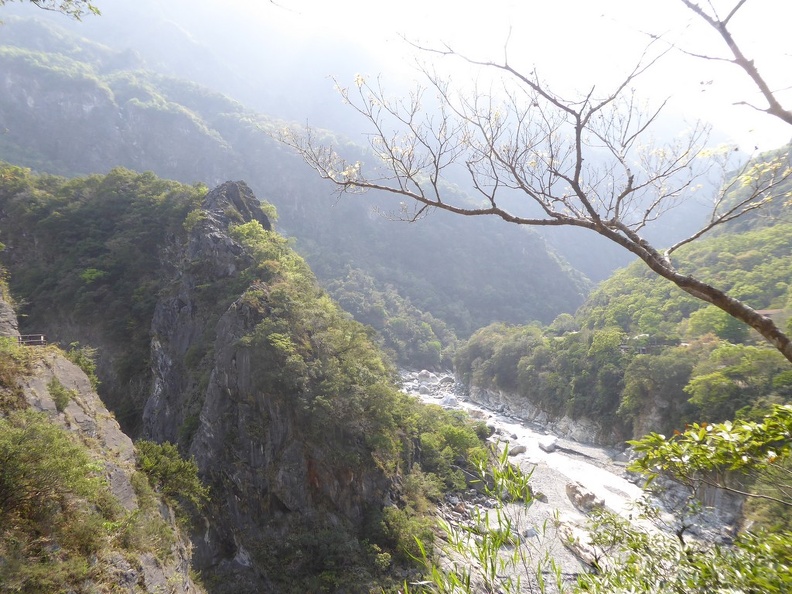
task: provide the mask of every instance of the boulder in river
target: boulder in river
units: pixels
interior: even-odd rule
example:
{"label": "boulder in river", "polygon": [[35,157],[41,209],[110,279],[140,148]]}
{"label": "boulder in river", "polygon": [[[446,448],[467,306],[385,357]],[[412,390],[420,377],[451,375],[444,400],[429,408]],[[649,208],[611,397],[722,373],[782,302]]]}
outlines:
{"label": "boulder in river", "polygon": [[575,507],[585,513],[589,513],[595,508],[604,508],[605,502],[578,482],[571,482],[566,485],[566,494]]}
{"label": "boulder in river", "polygon": [[555,451],[557,447],[557,438],[554,436],[548,436],[538,441],[540,442],[538,444],[540,449],[548,453]]}

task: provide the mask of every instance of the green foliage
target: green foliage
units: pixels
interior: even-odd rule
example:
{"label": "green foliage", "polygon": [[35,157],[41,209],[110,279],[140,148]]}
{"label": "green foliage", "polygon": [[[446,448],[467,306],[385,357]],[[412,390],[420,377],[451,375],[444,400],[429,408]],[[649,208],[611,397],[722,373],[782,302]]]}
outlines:
{"label": "green foliage", "polygon": [[[133,397],[123,392],[144,381],[148,373],[149,335],[150,322],[159,292],[164,287],[165,277],[161,272],[161,251],[168,239],[183,233],[184,219],[202,197],[203,189],[159,179],[149,173],[139,174],[118,168],[107,175],[68,180],[47,176],[33,176],[28,170],[0,164],[0,206],[14,224],[0,224],[5,241],[25,246],[11,280],[12,292],[25,296],[24,321],[33,328],[45,328],[64,318],[101,333],[106,340],[123,346],[124,354],[114,359],[114,384],[112,393],[102,394],[112,406],[131,405]],[[96,352],[74,344],[67,355],[85,370],[96,389],[98,385],[93,359]],[[131,420],[119,415],[128,430]]]}
{"label": "green foliage", "polygon": [[421,543],[430,549],[434,541],[433,526],[433,521],[430,516],[419,512],[410,506],[402,508],[391,506],[385,508],[382,513],[382,525],[380,529],[383,534],[384,541],[396,554],[396,558],[402,562],[412,563],[422,553],[417,543]]}
{"label": "green foliage", "polygon": [[426,312],[422,312],[399,294],[391,284],[382,289],[378,287],[375,279],[360,269],[349,269],[344,279],[330,282],[326,288],[343,309],[352,314],[357,321],[370,326],[377,331],[380,344],[396,363],[403,367],[435,369],[441,366],[450,366],[450,354],[457,340],[453,332],[445,323]]}
{"label": "green foliage", "polygon": [[[86,41],[51,28],[45,31],[32,27],[32,32],[15,36],[14,43],[29,50],[29,61],[21,65],[8,58],[0,69],[23,72],[25,81],[56,93],[65,92],[70,104],[79,105],[78,98],[69,92],[78,80],[101,98],[88,124],[70,110],[51,114],[32,113],[15,127],[16,135],[0,137],[0,155],[40,170],[68,174],[109,169],[121,161],[138,170],[154,169],[159,175],[178,180],[212,179],[235,172],[261,194],[272,188],[283,226],[299,239],[296,246],[322,280],[344,278],[347,268],[360,269],[375,278],[378,288],[393,286],[417,308],[466,336],[477,328],[497,320],[519,321],[537,319],[548,322],[562,311],[573,311],[588,287],[549,255],[541,237],[525,229],[513,229],[488,220],[459,221],[442,213],[415,225],[396,225],[370,215],[371,200],[364,203],[342,202],[329,209],[323,187],[303,171],[301,165],[272,139],[271,133],[282,123],[252,112],[230,99],[197,84],[140,70],[120,70],[139,66],[138,61],[94,44],[89,50]],[[68,153],[53,150],[53,134],[76,149]],[[437,348],[422,340],[425,349],[417,354],[424,359],[436,359]],[[41,47],[51,47],[64,55],[48,60],[38,54]],[[84,156],[88,151],[100,163],[88,169]],[[105,135],[107,129],[116,130],[117,118],[122,118],[121,134]],[[130,152],[123,142],[133,140],[139,150]],[[67,76],[80,65],[86,76]],[[504,266],[492,267],[494,260],[505,262]],[[440,337],[442,359],[446,342]],[[383,209],[384,201],[371,197]]]}
{"label": "green foliage", "polygon": [[672,475],[675,479],[690,485],[702,483],[729,488],[727,475],[742,473],[762,475],[772,474],[782,461],[792,455],[792,405],[773,407],[773,412],[760,422],[741,420],[712,424],[692,424],[683,432],[677,432],[669,438],[659,434],[652,433],[639,440],[629,442],[640,456],[632,465],[633,470],[647,474],[651,478],[663,473]]}
{"label": "green foliage", "polygon": [[100,382],[96,373],[96,365],[97,349],[90,347],[81,347],[78,342],[74,342],[69,345],[69,349],[66,351],[65,355],[70,361],[78,366],[87,376],[93,389],[97,390],[99,386]]}
{"label": "green foliage", "polygon": [[[247,349],[256,365],[254,378],[256,390],[291,403],[305,427],[307,440],[318,439],[322,449],[354,470],[372,457],[383,470],[401,477],[398,504],[387,508],[371,524],[370,538],[400,563],[409,562],[418,552],[415,538],[431,539],[429,513],[444,489],[466,487],[461,468],[471,468],[469,461],[482,449],[482,441],[473,424],[463,415],[434,407],[427,407],[393,388],[393,373],[383,360],[367,329],[351,319],[320,289],[304,261],[291,251],[283,238],[253,222],[235,226],[231,233],[255,259],[245,274],[252,284],[235,305],[246,310],[248,318],[258,320],[252,332],[240,340],[240,347]],[[330,569],[331,554],[317,550],[316,564],[300,569],[305,577],[300,586],[311,590],[319,588],[309,576],[321,571],[325,579],[342,580],[341,572]],[[384,562],[380,553],[370,558],[371,572]],[[270,553],[282,557],[290,554],[285,549]]]}
{"label": "green foliage", "polygon": [[208,490],[201,482],[198,476],[198,470],[194,460],[186,460],[180,455],[176,446],[167,442],[160,444],[149,441],[141,440],[136,442],[137,466],[149,479],[155,488],[173,505],[185,502],[192,504],[196,508],[201,508],[208,498]]}
{"label": "green foliage", "polygon": [[33,357],[31,350],[19,344],[15,337],[0,337],[0,412],[5,412],[11,409],[19,408],[24,404],[18,380],[29,370]]}
{"label": "green foliage", "polygon": [[609,512],[595,512],[589,527],[593,532],[591,545],[599,551],[600,563],[593,573],[581,574],[574,592],[610,594],[615,592],[690,593],[708,594],[712,592],[750,592],[776,594],[787,592],[792,585],[792,533],[768,534],[764,533],[740,535],[733,546],[681,541],[677,536],[655,530],[643,529]]}
{"label": "green foliage", "polygon": [[[328,458],[354,472],[371,473],[375,466],[388,476],[402,476],[400,498],[389,522],[379,518],[372,537],[381,552],[363,557],[372,576],[391,554],[406,559],[396,548],[427,532],[429,523],[426,516],[441,490],[466,486],[460,468],[468,466],[470,457],[482,458],[482,443],[474,425],[458,414],[426,408],[394,387],[395,372],[383,359],[368,329],[348,317],[319,286],[304,260],[291,249],[287,240],[253,222],[236,225],[229,233],[242,247],[238,275],[219,283],[204,270],[206,262],[192,262],[190,272],[196,280],[195,308],[209,329],[229,307],[238,309],[253,330],[239,339],[238,348],[254,362],[251,393],[279,401],[296,418],[307,444],[327,453]],[[118,170],[107,176],[68,181],[55,178],[35,178],[23,170],[5,168],[8,193],[0,195],[3,206],[40,234],[37,256],[30,254],[29,266],[15,275],[17,291],[48,306],[35,309],[36,325],[68,307],[71,320],[89,320],[106,341],[124,345],[138,362],[114,371],[126,382],[146,377],[147,335],[156,296],[166,289],[158,258],[166,237],[180,242],[206,218],[197,209],[197,190]],[[196,478],[194,462],[181,460],[174,445],[138,442],[139,468],[169,502],[201,503],[207,494]],[[184,356],[189,394],[182,433],[186,442],[194,430],[212,356],[213,331],[209,330]],[[159,555],[168,547],[169,529],[147,511],[114,521],[114,538],[124,546],[141,548],[148,539]],[[338,545],[363,547],[354,534],[339,533],[316,550],[328,562],[310,564],[305,557],[293,567],[306,571],[302,586],[320,579],[342,584],[360,565],[331,567],[338,556],[328,548]],[[438,444],[438,459],[433,471],[423,467],[422,439]],[[93,371],[93,353],[74,344],[70,356],[88,371]],[[136,491],[140,500],[149,500],[144,480],[138,477]],[[426,330],[432,320],[422,316],[420,327]],[[284,547],[272,555],[291,555]]]}
{"label": "green foliage", "polygon": [[136,472],[131,476],[130,481],[138,501],[138,509],[117,520],[110,525],[113,531],[114,539],[125,549],[135,551],[154,553],[158,558],[166,558],[170,555],[177,538],[173,527],[166,522],[161,512],[162,500],[153,489],[148,480],[147,475],[142,472]]}
{"label": "green foliage", "polygon": [[[740,325],[730,320],[719,310],[686,294],[669,282],[657,277],[642,262],[637,262],[616,273],[593,292],[578,314],[582,326],[592,328],[616,326],[631,335],[645,333],[659,339],[678,338],[687,334],[693,337],[712,332],[723,338],[743,342],[752,337]],[[723,234],[686,246],[674,255],[677,269],[695,271],[696,276],[716,286],[757,309],[783,308],[789,299],[789,279],[792,275],[792,228],[789,223],[776,222],[774,226],[748,230],[742,233]]]}
{"label": "green foliage", "polygon": [[15,411],[0,420],[0,559],[0,582],[9,591],[30,593],[64,591],[88,578],[91,570],[86,559],[102,547],[106,534],[102,528],[102,510],[109,511],[101,502],[106,489],[100,476],[100,468],[90,460],[83,448],[62,429],[49,422],[45,415],[28,411]]}
{"label": "green foliage", "polygon": [[184,228],[189,234],[198,223],[207,219],[207,215],[205,211],[199,208],[195,208],[188,213],[183,224]]}
{"label": "green foliage", "polygon": [[684,390],[690,395],[689,404],[697,408],[698,418],[710,421],[721,421],[732,418],[744,408],[746,413],[756,403],[775,392],[775,378],[788,371],[789,365],[781,354],[770,348],[726,344],[714,348],[706,359],[702,359],[694,369],[694,373]]}
{"label": "green foliage", "polygon": [[[457,372],[467,384],[522,395],[532,404],[553,415],[586,416],[619,433],[639,435],[648,429],[671,431],[695,420],[720,421],[790,398],[785,374],[789,371],[788,362],[724,312],[694,300],[653,274],[639,263],[620,271],[600,286],[577,315],[577,321],[562,317],[544,330],[534,326],[512,327],[496,324],[478,331],[456,351],[455,364]],[[782,226],[747,232],[745,237],[720,236],[683,250],[682,265],[702,268],[713,281],[744,298],[756,299],[755,306],[782,307],[789,302],[789,285],[782,279],[792,272],[790,229]],[[761,258],[749,257],[755,247]],[[690,341],[680,346],[683,335]],[[647,428],[649,418],[656,424]]]}
{"label": "green foliage", "polygon": [[[757,592],[778,593],[787,592],[792,586],[792,533],[786,527],[769,534],[763,531],[741,533],[732,545],[721,545],[685,539],[682,535],[665,533],[656,529],[647,529],[606,512],[599,512],[588,527],[592,532],[591,545],[599,551],[596,572],[580,576],[577,591],[605,593],[637,591],[666,592]],[[630,467],[652,479],[660,475],[669,476],[696,490],[702,483],[732,490],[760,500],[770,499],[788,511],[791,505],[788,467],[783,466],[792,453],[792,406],[778,406],[760,422],[738,421],[707,425],[695,424],[669,438],[654,433],[631,443],[639,457]],[[655,518],[656,511],[648,507],[646,518]],[[747,484],[738,480],[750,477]]]}
{"label": "green foliage", "polygon": [[694,349],[687,347],[675,347],[654,355],[642,354],[635,356],[626,367],[624,374],[624,386],[617,412],[621,418],[636,424],[646,414],[646,410],[657,403],[664,403],[664,413],[660,426],[651,427],[656,431],[670,431],[683,426],[685,422],[693,418],[693,406],[689,404],[685,388],[690,380],[698,356]]}
{"label": "green foliage", "polygon": [[76,395],[76,391],[74,390],[65,388],[59,380],[54,376],[47,386],[48,392],[53,399],[58,412],[63,412],[68,404]]}
{"label": "green foliage", "polygon": [[538,326],[513,327],[497,324],[477,331],[468,342],[458,349],[454,362],[457,372],[466,383],[487,388],[499,389],[524,396],[534,405],[552,414],[590,417],[608,426],[619,422],[614,413],[618,407],[624,370],[632,354],[621,351],[621,331],[616,328],[569,333],[561,337],[546,336]]}
{"label": "green foliage", "polygon": [[730,316],[725,312],[715,306],[710,305],[693,312],[690,316],[688,322],[688,333],[694,336],[701,336],[710,333],[715,335],[722,339],[738,343],[743,342],[748,338],[749,332],[749,328],[743,323]]}
{"label": "green foliage", "polygon": [[90,462],[83,449],[73,442],[62,430],[48,421],[44,415],[28,412],[13,412],[6,418],[0,418],[0,515],[8,523],[27,521],[40,512],[58,514],[58,508],[71,495],[87,497],[95,496],[99,485],[96,466]]}

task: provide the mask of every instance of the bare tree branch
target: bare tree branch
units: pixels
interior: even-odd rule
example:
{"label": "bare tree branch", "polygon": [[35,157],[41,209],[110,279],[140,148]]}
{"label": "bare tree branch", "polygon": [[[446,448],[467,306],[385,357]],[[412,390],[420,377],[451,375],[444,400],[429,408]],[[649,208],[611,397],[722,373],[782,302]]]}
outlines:
{"label": "bare tree branch", "polygon": [[[746,102],[739,102],[778,118],[787,123],[792,125],[792,110],[783,107],[755,65],[753,60],[746,57],[728,29],[728,24],[742,7],[746,4],[747,0],[739,0],[725,18],[719,19],[715,10],[710,14],[696,2],[692,0],[680,0],[683,4],[698,16],[719,34],[726,44],[733,57],[730,61],[746,72],[769,105],[765,108],[756,107]],[[720,59],[698,54],[697,57],[708,59]]]}
{"label": "bare tree branch", "polygon": [[[297,151],[320,176],[333,182],[340,194],[375,190],[415,202],[419,207],[411,211],[401,202],[402,217],[412,221],[435,208],[466,216],[495,216],[514,224],[538,226],[573,226],[591,230],[620,245],[644,261],[651,270],[697,298],[711,304],[751,326],[792,362],[792,342],[770,319],[710,284],[676,270],[670,255],[716,227],[755,210],[772,199],[773,190],[791,174],[785,159],[747,169],[717,196],[707,225],[662,253],[639,234],[647,225],[675,206],[703,175],[718,164],[705,149],[709,129],[698,125],[682,137],[661,143],[650,136],[665,104],[663,100],[652,110],[638,102],[632,89],[634,82],[672,48],[660,51],[653,40],[619,84],[604,93],[593,87],[578,97],[562,97],[539,78],[535,68],[526,74],[510,66],[507,54],[503,63],[476,60],[456,53],[452,48],[420,48],[435,55],[458,58],[471,65],[502,74],[503,90],[476,89],[468,93],[457,92],[446,78],[424,68],[430,86],[417,89],[403,100],[389,100],[378,79],[373,85],[359,76],[353,88],[339,88],[342,96],[373,127],[369,142],[380,163],[347,162],[334,148],[317,144],[312,131],[284,130],[280,139]],[[466,174],[474,191],[472,198],[448,191],[442,180]],[[723,21],[713,21],[722,32],[743,4],[741,0]],[[693,9],[701,9],[690,0],[680,0]],[[438,107],[426,107],[424,103],[437,101]],[[730,35],[723,37],[736,48]]]}

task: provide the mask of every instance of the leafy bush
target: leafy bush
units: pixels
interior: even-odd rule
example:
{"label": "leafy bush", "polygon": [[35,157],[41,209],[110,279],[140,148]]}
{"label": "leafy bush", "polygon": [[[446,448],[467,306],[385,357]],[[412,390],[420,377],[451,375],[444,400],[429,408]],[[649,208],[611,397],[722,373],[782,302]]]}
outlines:
{"label": "leafy bush", "polygon": [[208,499],[208,490],[199,479],[197,466],[194,460],[185,460],[180,454],[176,446],[167,442],[160,444],[149,441],[141,440],[136,442],[137,466],[149,479],[154,487],[172,504],[187,502],[199,509]]}
{"label": "leafy bush", "polygon": [[106,489],[96,464],[91,461],[82,447],[64,430],[50,422],[45,415],[28,411],[15,411],[0,420],[0,559],[0,582],[9,591],[30,593],[64,591],[87,578],[91,570],[86,560],[100,549],[107,535],[103,528],[103,510],[111,511],[99,504]]}
{"label": "leafy bush", "polygon": [[84,450],[61,429],[48,421],[45,415],[27,411],[11,412],[8,418],[0,418],[0,511],[0,517],[9,522],[13,518],[29,518],[44,511],[51,505],[51,513],[55,514],[62,503],[68,508],[68,496],[95,497],[101,481],[96,477],[98,468],[88,458]]}
{"label": "leafy bush", "polygon": [[87,376],[93,389],[97,390],[100,383],[96,371],[96,365],[97,349],[90,347],[81,347],[78,342],[74,342],[69,345],[69,349],[65,353],[66,357],[73,363],[77,365]]}
{"label": "leafy bush", "polygon": [[6,411],[23,406],[23,399],[18,382],[19,378],[29,370],[33,355],[30,349],[20,345],[15,337],[0,337],[0,412]]}
{"label": "leafy bush", "polygon": [[66,389],[57,378],[53,377],[47,385],[48,392],[53,399],[58,412],[63,412],[70,401],[76,394],[75,390]]}

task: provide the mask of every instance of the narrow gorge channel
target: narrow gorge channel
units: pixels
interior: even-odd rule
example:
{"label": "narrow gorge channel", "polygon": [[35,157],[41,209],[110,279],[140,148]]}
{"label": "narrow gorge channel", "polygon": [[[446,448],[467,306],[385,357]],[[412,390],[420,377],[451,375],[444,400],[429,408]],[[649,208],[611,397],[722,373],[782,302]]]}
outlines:
{"label": "narrow gorge channel", "polygon": [[[426,371],[416,372],[403,371],[401,375],[403,390],[427,403],[465,411],[474,418],[484,421],[494,432],[489,440],[509,449],[511,461],[530,477],[534,500],[526,512],[520,515],[516,529],[521,542],[530,552],[531,559],[538,559],[547,553],[559,567],[566,583],[571,583],[579,573],[587,570],[591,549],[586,546],[587,534],[583,527],[592,508],[601,506],[651,530],[659,529],[644,520],[637,520],[636,502],[646,494],[631,478],[626,469],[627,455],[618,449],[586,444],[555,435],[538,424],[520,419],[503,411],[491,410],[471,401],[464,386],[458,383],[450,372],[437,374]],[[439,515],[452,525],[470,524],[470,518],[476,516],[476,506],[480,510],[495,507],[495,500],[488,501],[471,490],[464,494],[449,495],[439,507]],[[691,531],[696,538],[723,540],[728,539],[736,516],[733,511],[717,513],[706,509]],[[673,530],[675,522],[672,515],[667,513],[662,515],[667,528]],[[583,542],[584,546],[566,546],[571,541]]]}

